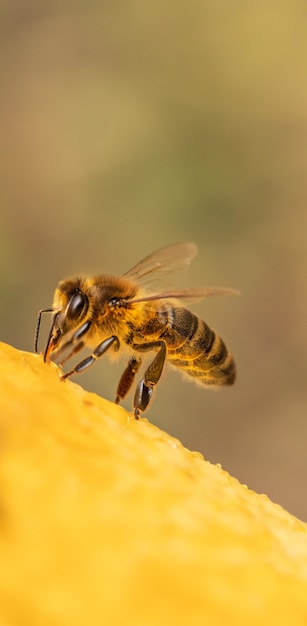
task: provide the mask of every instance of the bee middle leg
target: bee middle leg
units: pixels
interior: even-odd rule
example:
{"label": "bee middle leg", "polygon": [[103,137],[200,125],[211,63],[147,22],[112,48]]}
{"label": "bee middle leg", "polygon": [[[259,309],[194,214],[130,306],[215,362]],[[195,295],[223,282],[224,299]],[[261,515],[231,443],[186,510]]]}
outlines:
{"label": "bee middle leg", "polygon": [[115,402],[117,404],[119,404],[121,400],[125,397],[130,389],[133,382],[134,378],[140,367],[142,360],[139,358],[132,357],[129,362],[121,377],[117,388]]}
{"label": "bee middle leg", "polygon": [[153,390],[161,376],[166,357],[166,346],[165,342],[155,342],[155,343],[142,346],[142,350],[149,350],[160,345],[159,351],[145,372],[144,376],[137,386],[134,398],[134,413],[135,419],[139,419],[140,415],[147,407],[152,396]]}

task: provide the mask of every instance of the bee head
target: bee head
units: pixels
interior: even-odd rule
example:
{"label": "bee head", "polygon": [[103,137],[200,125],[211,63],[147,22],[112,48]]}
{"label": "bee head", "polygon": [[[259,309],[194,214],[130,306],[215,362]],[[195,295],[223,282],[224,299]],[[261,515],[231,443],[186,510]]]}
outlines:
{"label": "bee head", "polygon": [[45,312],[54,312],[53,320],[49,334],[47,344],[44,353],[44,361],[49,360],[51,353],[61,348],[62,340],[70,331],[74,333],[81,323],[84,335],[90,326],[90,321],[86,327],[82,323],[87,313],[89,306],[89,300],[83,288],[82,279],[77,278],[60,282],[55,292],[53,306],[51,309],[40,310],[39,314],[35,340],[35,351],[38,351],[37,347],[41,316]]}
{"label": "bee head", "polygon": [[52,309],[40,310],[37,326],[35,344],[35,349],[37,353],[38,337],[42,312],[48,311],[54,313],[52,323],[44,354],[44,360],[48,361],[52,357],[57,358],[62,351],[82,343],[85,335],[94,334],[95,329],[105,327],[106,331],[114,334],[116,325],[123,315],[131,300],[135,295],[137,289],[131,282],[123,278],[116,278],[103,275],[98,277],[88,278],[80,276],[60,281],[55,291]]}
{"label": "bee head", "polygon": [[84,319],[89,307],[89,300],[84,287],[80,278],[70,279],[60,282],[55,292],[53,305],[53,309],[57,316],[55,326],[60,330],[62,334],[65,334],[72,330]]}

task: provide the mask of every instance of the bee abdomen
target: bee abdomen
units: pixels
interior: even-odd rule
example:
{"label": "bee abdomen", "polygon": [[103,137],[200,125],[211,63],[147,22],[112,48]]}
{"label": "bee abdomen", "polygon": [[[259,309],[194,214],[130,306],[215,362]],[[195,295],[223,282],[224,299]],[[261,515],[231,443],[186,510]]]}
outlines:
{"label": "bee abdomen", "polygon": [[222,339],[201,319],[186,309],[175,309],[172,327],[175,336],[181,335],[183,342],[175,347],[168,342],[168,358],[173,365],[181,369],[188,375],[196,378],[198,382],[209,385],[230,385],[234,383],[235,379],[235,364],[232,356]]}

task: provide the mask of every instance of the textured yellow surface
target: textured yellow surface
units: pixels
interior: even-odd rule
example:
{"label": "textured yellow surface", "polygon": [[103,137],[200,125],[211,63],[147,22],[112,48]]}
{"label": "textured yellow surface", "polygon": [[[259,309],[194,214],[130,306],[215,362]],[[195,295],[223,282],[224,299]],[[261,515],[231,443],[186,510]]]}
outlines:
{"label": "textured yellow surface", "polygon": [[130,626],[187,625],[307,625],[307,526],[267,499],[252,492],[220,468],[211,464],[144,420],[136,421],[122,409],[69,381],[61,383],[56,365],[43,363],[41,357],[0,345],[0,626],[126,625]]}

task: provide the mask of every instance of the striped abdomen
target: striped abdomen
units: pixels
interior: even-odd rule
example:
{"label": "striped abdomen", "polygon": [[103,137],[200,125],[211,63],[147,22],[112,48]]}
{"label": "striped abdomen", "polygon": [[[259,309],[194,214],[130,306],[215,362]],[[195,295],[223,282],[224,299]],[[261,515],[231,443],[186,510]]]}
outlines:
{"label": "striped abdomen", "polygon": [[234,383],[236,373],[234,361],[223,340],[201,319],[185,308],[168,306],[168,328],[161,336],[167,344],[167,358],[171,364],[179,368],[188,375],[196,378],[198,382],[208,385],[230,385]]}

